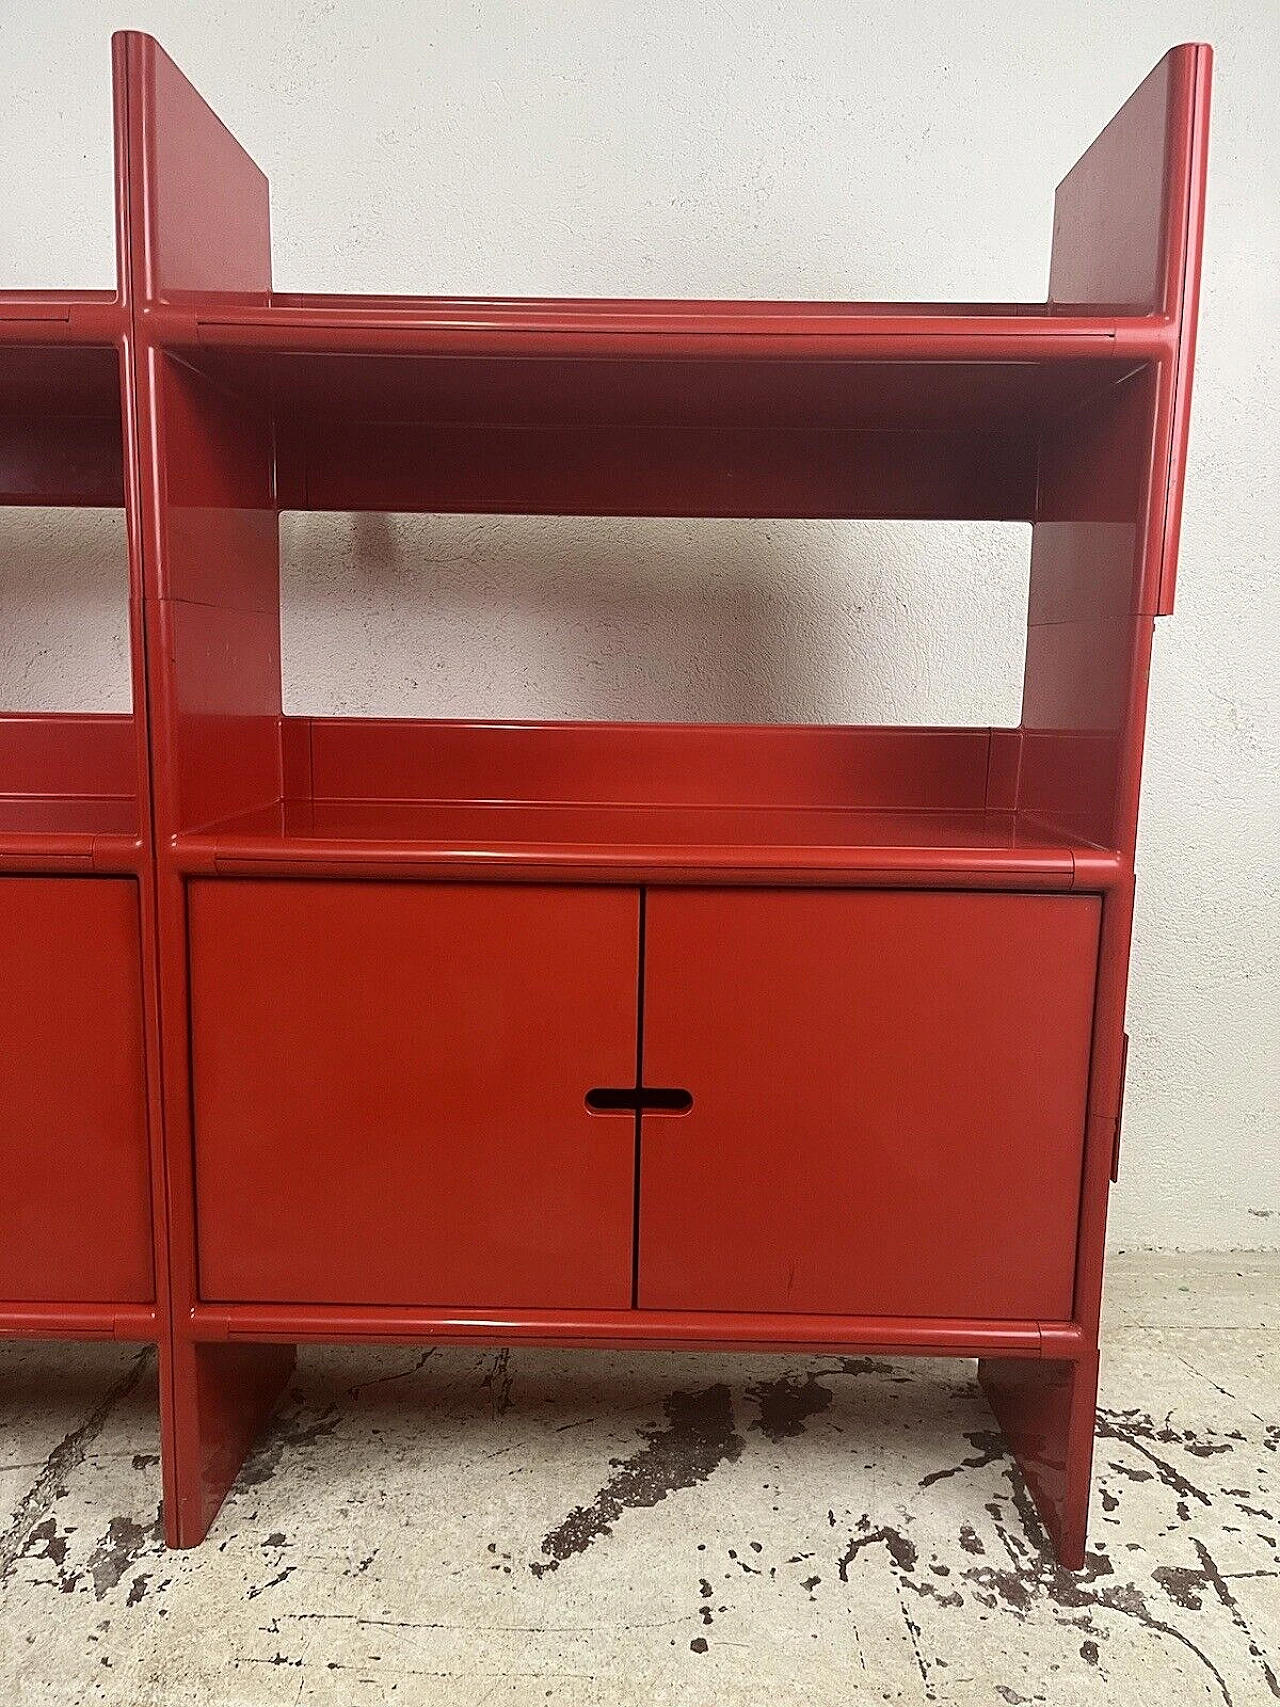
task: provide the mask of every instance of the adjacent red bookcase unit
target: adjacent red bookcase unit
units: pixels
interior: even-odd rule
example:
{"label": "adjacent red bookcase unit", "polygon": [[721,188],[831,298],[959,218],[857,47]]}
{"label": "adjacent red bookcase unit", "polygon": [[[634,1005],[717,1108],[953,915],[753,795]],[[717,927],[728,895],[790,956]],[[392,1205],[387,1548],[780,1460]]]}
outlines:
{"label": "adjacent red bookcase unit", "polygon": [[[536,300],[311,296],[272,291],[267,182],[155,42],[118,36],[123,287],[119,301],[45,308],[41,327],[93,324],[67,364],[15,363],[12,383],[45,400],[28,442],[54,447],[40,467],[7,452],[10,490],[77,491],[124,487],[140,574],[135,743],[94,725],[14,741],[74,822],[66,857],[132,859],[147,836],[140,957],[157,972],[166,1198],[162,1410],[168,1540],[198,1543],[286,1380],[299,1342],[361,1340],[940,1353],[971,1357],[1064,1564],[1084,1561],[1106,1209],[1117,1157],[1141,751],[1153,622],[1172,608],[1202,221],[1211,50],[1183,45],[1165,57],[1058,189],[1048,301],[1036,305]],[[278,516],[282,509],[1023,521],[1034,530],[1022,722],[982,729],[407,721],[283,715]],[[105,399],[112,351],[124,356],[123,433],[39,426],[64,394]],[[137,804],[116,842],[81,807]],[[94,935],[102,955],[133,941],[123,913]],[[137,1290],[140,1274],[102,1256],[102,1272]],[[87,755],[113,752],[119,787]]]}
{"label": "adjacent red bookcase unit", "polygon": [[[0,1173],[0,1336],[156,1338],[163,1307],[166,1262],[161,1209],[153,876],[137,490],[132,389],[132,313],[125,219],[127,174],[124,43],[115,43],[115,115],[118,282],[115,291],[0,291],[0,505],[122,508],[127,517],[132,715],[0,711]],[[8,586],[21,584],[21,553],[6,565]]]}

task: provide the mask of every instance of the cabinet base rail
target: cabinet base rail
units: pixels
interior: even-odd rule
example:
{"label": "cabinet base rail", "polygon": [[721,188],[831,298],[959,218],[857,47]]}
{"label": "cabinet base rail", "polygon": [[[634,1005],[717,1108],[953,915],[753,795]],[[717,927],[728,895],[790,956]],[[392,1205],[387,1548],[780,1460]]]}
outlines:
{"label": "cabinet base rail", "polygon": [[137,1343],[155,1343],[159,1331],[156,1305],[149,1303],[55,1302],[0,1302],[0,1339],[109,1339]]}
{"label": "cabinet base rail", "polygon": [[1071,1322],[702,1311],[590,1310],[528,1310],[474,1311],[375,1306],[200,1304],[191,1311],[190,1334],[196,1342],[256,1341],[263,1343],[414,1343],[425,1341],[470,1345],[518,1344],[570,1348],[686,1350],[958,1356],[1073,1359],[1087,1355],[1086,1339],[1079,1325]]}

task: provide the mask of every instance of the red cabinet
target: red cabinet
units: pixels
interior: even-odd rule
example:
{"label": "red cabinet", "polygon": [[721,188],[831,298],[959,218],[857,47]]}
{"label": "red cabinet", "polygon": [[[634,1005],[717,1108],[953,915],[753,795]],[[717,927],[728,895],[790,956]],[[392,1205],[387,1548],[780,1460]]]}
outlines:
{"label": "red cabinet", "polygon": [[1068,1319],[1072,1298],[1100,906],[1096,897],[831,891],[654,890],[646,903],[644,1083],[686,1089],[694,1101],[684,1116],[644,1115],[637,1302],[646,1308]]}
{"label": "red cabinet", "polygon": [[200,1287],[205,1299],[472,1306],[628,1306],[631,1301],[635,1122],[591,1114],[584,1099],[592,1088],[635,1086],[639,892],[619,889],[208,881],[193,883],[190,894],[195,1151]]}
{"label": "red cabinet", "polygon": [[[1100,906],[1097,898],[839,891],[650,890],[641,964],[638,890],[224,881],[191,885],[194,1096],[201,1291],[206,1300],[611,1309],[652,1309],[1034,1319],[1070,1318]],[[640,978],[644,984],[638,1263],[635,1273],[636,1105]]]}
{"label": "red cabinet", "polygon": [[142,1303],[154,1296],[144,1089],[138,887],[128,878],[3,877],[0,885],[0,1301]]}

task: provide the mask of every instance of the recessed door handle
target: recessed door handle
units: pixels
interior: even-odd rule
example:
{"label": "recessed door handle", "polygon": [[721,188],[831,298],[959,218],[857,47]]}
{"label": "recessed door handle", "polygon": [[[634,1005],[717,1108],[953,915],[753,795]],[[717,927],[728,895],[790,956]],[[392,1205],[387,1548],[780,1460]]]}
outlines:
{"label": "recessed door handle", "polygon": [[681,1087],[596,1087],[586,1093],[585,1102],[589,1111],[595,1114],[626,1114],[653,1113],[680,1115],[688,1113],[693,1105],[693,1095]]}

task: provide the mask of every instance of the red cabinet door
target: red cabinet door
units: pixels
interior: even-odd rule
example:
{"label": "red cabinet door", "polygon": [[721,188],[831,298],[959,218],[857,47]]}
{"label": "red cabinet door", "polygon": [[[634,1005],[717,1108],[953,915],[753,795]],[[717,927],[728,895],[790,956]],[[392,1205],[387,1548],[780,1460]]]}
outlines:
{"label": "red cabinet door", "polygon": [[657,890],[647,900],[643,1053],[645,1085],[685,1088],[694,1100],[685,1116],[644,1115],[641,1152],[638,1300],[650,1308],[1059,1319],[1070,1317],[1100,907],[1097,898],[889,892]]}
{"label": "red cabinet door", "polygon": [[201,1295],[212,1300],[506,1307],[619,1307],[631,1302],[635,1122],[591,1115],[583,1099],[593,1087],[635,1085],[639,892],[603,889],[211,880],[190,887],[195,1154]]}
{"label": "red cabinet door", "polygon": [[0,879],[0,1302],[146,1302],[153,1296],[148,1147],[145,1108],[138,891],[132,879],[4,877]]}

